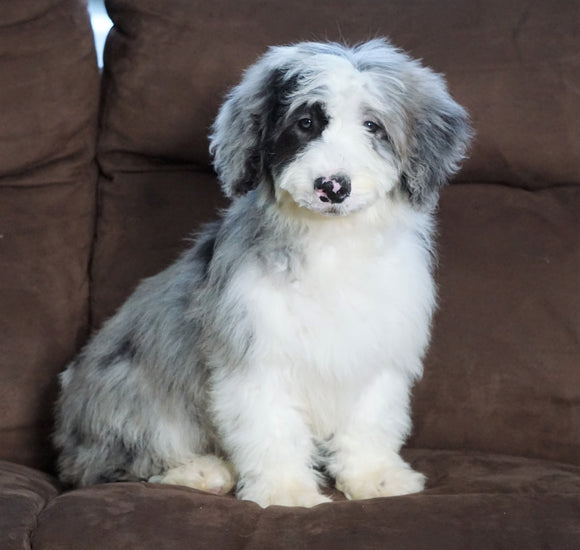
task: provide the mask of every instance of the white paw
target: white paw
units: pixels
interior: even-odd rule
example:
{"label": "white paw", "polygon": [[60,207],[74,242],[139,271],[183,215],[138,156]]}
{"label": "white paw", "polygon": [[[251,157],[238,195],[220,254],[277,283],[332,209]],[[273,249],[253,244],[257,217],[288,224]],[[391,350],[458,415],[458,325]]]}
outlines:
{"label": "white paw", "polygon": [[220,495],[228,493],[233,487],[235,483],[235,474],[231,465],[218,457],[211,455],[205,455],[203,456],[197,456],[189,462],[181,466],[173,468],[160,475],[151,477],[148,481],[152,483],[158,483],[176,485],[182,485],[210,493]]}
{"label": "white paw", "polygon": [[341,476],[336,480],[336,487],[349,499],[366,499],[380,497],[386,497],[410,494],[420,492],[425,488],[425,475],[415,471],[406,464],[402,465],[383,464],[368,470]]}
{"label": "white paw", "polygon": [[307,485],[296,483],[293,484],[289,483],[273,486],[260,482],[255,483],[245,483],[242,488],[238,491],[237,497],[242,500],[249,500],[255,502],[264,508],[272,505],[306,507],[312,507],[324,503],[331,502],[332,500],[318,491],[318,489]]}

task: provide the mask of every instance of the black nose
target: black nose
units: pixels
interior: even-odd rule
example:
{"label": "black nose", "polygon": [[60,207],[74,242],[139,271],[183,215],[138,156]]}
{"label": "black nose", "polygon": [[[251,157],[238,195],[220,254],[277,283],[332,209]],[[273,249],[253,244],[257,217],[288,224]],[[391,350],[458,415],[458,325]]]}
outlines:
{"label": "black nose", "polygon": [[317,193],[321,202],[341,203],[351,194],[351,185],[350,178],[345,175],[333,175],[329,177],[320,177],[315,180],[314,185],[315,192]]}

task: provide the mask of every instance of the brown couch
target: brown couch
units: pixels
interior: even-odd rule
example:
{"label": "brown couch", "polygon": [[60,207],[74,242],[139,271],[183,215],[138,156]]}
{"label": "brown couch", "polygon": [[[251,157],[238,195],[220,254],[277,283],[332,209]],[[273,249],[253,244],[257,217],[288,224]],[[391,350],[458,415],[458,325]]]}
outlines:
{"label": "brown couch", "polygon": [[[296,1],[292,0],[109,0],[108,8],[115,25],[107,44],[102,79],[97,68],[89,22],[82,0],[24,0],[3,3],[0,13],[0,460],[0,549],[302,549],[580,549],[580,42],[579,0],[487,0]],[[49,441],[57,375],[96,327],[113,312],[141,278],[161,270],[185,245],[185,238],[223,204],[208,159],[206,133],[224,92],[267,45],[316,38],[356,41],[382,34],[447,77],[454,97],[469,109],[478,135],[470,158],[454,183],[444,191],[440,205],[439,264],[440,305],[425,374],[414,395],[414,432],[405,455],[429,479],[426,491],[416,495],[356,502],[340,501],[310,509],[274,507],[264,510],[252,503],[208,495],[185,488],[126,482],[64,492],[53,476],[54,457]]]}

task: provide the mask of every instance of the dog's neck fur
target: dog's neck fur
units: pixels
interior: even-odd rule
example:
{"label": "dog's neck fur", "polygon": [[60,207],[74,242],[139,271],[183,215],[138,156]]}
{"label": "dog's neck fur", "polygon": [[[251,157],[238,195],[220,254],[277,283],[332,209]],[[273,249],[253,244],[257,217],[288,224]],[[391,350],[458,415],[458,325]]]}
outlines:
{"label": "dog's neck fur", "polygon": [[256,190],[252,206],[262,212],[260,219],[264,229],[278,233],[288,234],[291,238],[284,241],[294,241],[298,246],[301,241],[331,242],[335,244],[352,242],[357,247],[363,246],[366,241],[375,242],[377,238],[383,238],[395,231],[412,231],[424,237],[430,236],[433,231],[433,217],[431,212],[418,210],[403,199],[381,200],[367,209],[344,215],[330,216],[311,211],[295,203],[286,191],[275,201]]}
{"label": "dog's neck fur", "polygon": [[[306,266],[332,251],[339,265],[341,257],[346,262],[358,257],[360,261],[376,262],[407,235],[416,235],[410,242],[421,243],[430,258],[433,227],[432,214],[419,211],[404,201],[379,201],[370,208],[344,216],[324,216],[302,207],[291,201],[273,201],[268,197],[261,195],[258,189],[239,199],[240,212],[252,211],[254,216],[246,217],[245,238],[252,243],[250,247],[255,248],[266,271],[284,273],[291,279]],[[230,216],[238,209],[234,203]]]}

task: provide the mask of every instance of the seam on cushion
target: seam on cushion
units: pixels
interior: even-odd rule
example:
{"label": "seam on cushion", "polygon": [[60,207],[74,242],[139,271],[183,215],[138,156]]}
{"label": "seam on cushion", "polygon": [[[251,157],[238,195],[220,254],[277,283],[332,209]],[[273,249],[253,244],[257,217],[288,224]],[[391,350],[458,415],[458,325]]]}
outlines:
{"label": "seam on cushion", "polygon": [[453,180],[445,187],[480,185],[485,185],[501,187],[532,192],[540,192],[553,189],[566,188],[580,188],[580,182],[548,182],[543,185],[532,186],[499,180],[498,181],[480,180],[476,178],[467,179]]}
{"label": "seam on cushion", "polygon": [[39,189],[62,186],[67,186],[77,184],[79,184],[82,178],[82,174],[76,174],[69,179],[64,179],[56,181],[45,181],[41,183],[12,184],[1,183],[3,179],[6,179],[11,176],[0,176],[0,189],[20,189],[24,190],[29,189]]}
{"label": "seam on cushion", "polygon": [[3,29],[8,29],[13,27],[20,26],[32,23],[42,19],[56,9],[62,6],[68,2],[66,0],[62,0],[56,4],[48,6],[47,8],[36,14],[30,16],[24,19],[20,19],[12,23],[2,26]]}
{"label": "seam on cushion", "polygon": [[37,512],[34,517],[34,521],[30,528],[28,532],[28,550],[34,550],[34,539],[37,529],[39,525],[39,519],[40,517],[51,503],[59,497],[62,493],[62,489],[59,487],[55,487],[55,490],[58,491],[55,495],[46,499],[43,505]]}
{"label": "seam on cushion", "polygon": [[88,292],[87,323],[87,336],[92,332],[94,320],[94,284],[93,269],[95,261],[97,246],[99,239],[99,222],[102,210],[101,178],[106,178],[101,169],[97,158],[95,156],[94,164],[96,173],[95,177],[93,199],[93,222],[91,243],[87,265]]}
{"label": "seam on cushion", "polygon": [[34,518],[34,521],[29,530],[28,535],[28,550],[34,550],[35,545],[34,540],[39,524],[39,519],[45,510],[53,500],[60,495],[57,495],[49,501],[45,503],[43,507],[38,511]]}

